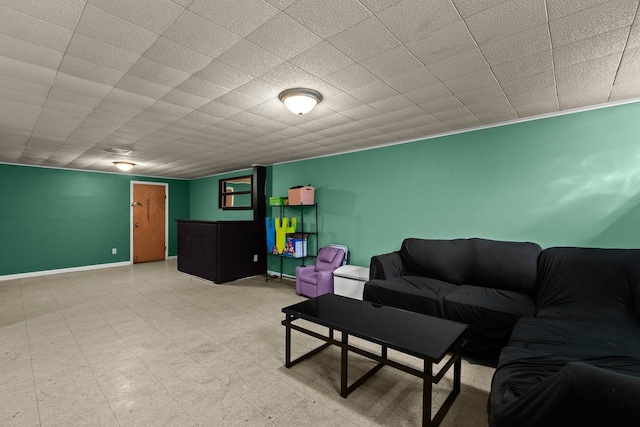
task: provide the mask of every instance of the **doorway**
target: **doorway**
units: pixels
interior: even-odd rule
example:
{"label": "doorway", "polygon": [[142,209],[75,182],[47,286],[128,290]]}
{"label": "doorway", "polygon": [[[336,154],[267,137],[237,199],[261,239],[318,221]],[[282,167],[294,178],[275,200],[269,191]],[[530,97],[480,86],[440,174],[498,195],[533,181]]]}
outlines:
{"label": "doorway", "polygon": [[140,182],[131,181],[131,263],[138,263],[163,260],[167,259],[168,184],[164,183]]}

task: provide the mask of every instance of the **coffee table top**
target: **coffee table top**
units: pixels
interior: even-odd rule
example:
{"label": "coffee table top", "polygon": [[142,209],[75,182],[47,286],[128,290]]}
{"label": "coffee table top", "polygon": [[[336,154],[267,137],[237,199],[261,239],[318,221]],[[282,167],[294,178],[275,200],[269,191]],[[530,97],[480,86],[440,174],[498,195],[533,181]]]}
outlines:
{"label": "coffee table top", "polygon": [[332,294],[326,294],[281,309],[286,314],[318,324],[401,351],[416,357],[437,362],[441,361],[468,326],[464,324],[423,314],[408,311]]}

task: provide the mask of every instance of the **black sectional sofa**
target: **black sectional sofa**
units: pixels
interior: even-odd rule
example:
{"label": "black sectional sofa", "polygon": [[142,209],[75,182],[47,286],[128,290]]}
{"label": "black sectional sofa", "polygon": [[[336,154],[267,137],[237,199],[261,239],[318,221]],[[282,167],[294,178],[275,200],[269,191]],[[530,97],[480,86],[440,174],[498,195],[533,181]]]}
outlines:
{"label": "black sectional sofa", "polygon": [[493,427],[516,426],[640,426],[640,249],[549,248],[543,251],[533,243],[499,242],[481,239],[439,240],[406,239],[399,251],[372,258],[369,283],[365,284],[364,299],[375,302],[469,323],[468,348],[473,354],[500,351],[489,400],[489,424]]}

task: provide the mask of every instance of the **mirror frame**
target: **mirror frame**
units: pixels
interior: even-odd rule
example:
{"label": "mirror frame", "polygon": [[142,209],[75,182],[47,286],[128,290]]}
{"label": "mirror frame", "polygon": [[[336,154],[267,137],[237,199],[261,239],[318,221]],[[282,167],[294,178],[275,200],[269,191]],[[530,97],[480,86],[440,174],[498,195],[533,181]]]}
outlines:
{"label": "mirror frame", "polygon": [[[240,176],[223,179],[219,179],[219,208],[225,210],[249,210],[253,209],[253,175],[243,175],[245,176]],[[227,183],[239,180],[245,180],[248,179],[249,186],[249,190],[245,191],[231,192],[226,191]],[[227,197],[232,196],[239,195],[243,195],[245,194],[249,195],[249,204],[240,206],[226,206]]]}

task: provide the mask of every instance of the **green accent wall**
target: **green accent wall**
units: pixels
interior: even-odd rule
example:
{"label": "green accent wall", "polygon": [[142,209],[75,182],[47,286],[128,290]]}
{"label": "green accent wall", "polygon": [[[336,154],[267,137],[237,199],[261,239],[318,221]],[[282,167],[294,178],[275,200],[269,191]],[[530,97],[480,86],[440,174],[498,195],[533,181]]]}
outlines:
{"label": "green accent wall", "polygon": [[[479,237],[493,239],[537,242],[542,246],[640,247],[640,103],[628,104],[474,131],[370,150],[272,166],[268,183],[272,195],[284,195],[290,186],[310,184],[316,188],[316,200],[319,204],[320,245],[339,243],[349,246],[352,264],[368,266],[371,256],[397,250],[405,237],[445,239]],[[269,269],[278,270],[277,260],[269,259]],[[294,274],[293,265],[285,266],[285,273]]]}
{"label": "green accent wall", "polygon": [[209,220],[213,221],[226,220],[253,220],[253,210],[224,210],[219,208],[219,180],[228,178],[252,175],[253,169],[244,170],[197,179],[191,180],[189,185],[190,191],[190,219],[197,220]]}
{"label": "green accent wall", "polygon": [[[177,255],[177,229],[175,218],[189,218],[189,181],[141,177],[129,175],[100,173],[0,164],[0,275],[15,274],[128,261],[130,256],[130,180],[169,183],[169,229],[168,256]],[[117,248],[117,255],[111,255],[111,248]]]}

